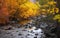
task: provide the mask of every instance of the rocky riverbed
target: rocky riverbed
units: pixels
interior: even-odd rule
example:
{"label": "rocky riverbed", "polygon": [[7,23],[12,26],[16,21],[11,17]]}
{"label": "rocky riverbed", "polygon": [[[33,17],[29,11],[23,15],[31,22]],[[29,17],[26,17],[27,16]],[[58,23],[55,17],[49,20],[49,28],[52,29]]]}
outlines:
{"label": "rocky riverbed", "polygon": [[[23,26],[22,28],[11,27],[12,26],[2,27],[0,28],[0,38],[44,38],[45,36],[44,36],[44,32],[42,31],[42,29],[39,28],[38,29],[35,29],[34,27],[29,29],[29,28],[24,28]],[[9,28],[8,27],[9,27]],[[8,28],[8,29],[7,29]]]}

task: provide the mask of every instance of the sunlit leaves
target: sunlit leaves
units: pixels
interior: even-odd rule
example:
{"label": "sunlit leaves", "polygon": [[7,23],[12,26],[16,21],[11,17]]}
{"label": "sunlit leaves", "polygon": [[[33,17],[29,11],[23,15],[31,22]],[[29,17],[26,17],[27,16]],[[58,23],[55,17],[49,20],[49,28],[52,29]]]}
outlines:
{"label": "sunlit leaves", "polygon": [[21,14],[20,12],[21,15],[20,16],[24,18],[32,17],[37,15],[38,13],[39,7],[35,4],[31,2],[27,2],[21,5],[20,6],[20,10]]}
{"label": "sunlit leaves", "polygon": [[[21,18],[22,19],[23,17],[22,23],[23,21],[23,20],[26,21],[23,19],[29,19],[27,18],[33,17],[37,15],[38,15],[39,11],[39,7],[38,3],[34,3],[29,0],[0,0],[1,4],[0,2],[0,22],[4,22],[10,19],[9,18],[9,17],[13,17],[14,18],[19,19],[19,22]],[[18,10],[18,11],[17,12],[17,10]]]}
{"label": "sunlit leaves", "polygon": [[49,1],[48,3],[49,5],[53,5],[56,4],[54,5],[58,4],[54,1]]}
{"label": "sunlit leaves", "polygon": [[53,19],[58,21],[59,23],[60,21],[60,14],[56,14],[58,15],[55,15]]}
{"label": "sunlit leaves", "polygon": [[[40,9],[42,14],[46,14],[44,15],[49,14],[54,14],[59,12],[59,10],[56,6],[57,2],[56,2],[53,0],[47,0],[45,1],[46,3],[41,4],[43,5],[39,4],[41,5]],[[42,1],[44,2],[44,0]]]}
{"label": "sunlit leaves", "polygon": [[20,5],[28,1],[29,0],[16,0],[19,5]]}

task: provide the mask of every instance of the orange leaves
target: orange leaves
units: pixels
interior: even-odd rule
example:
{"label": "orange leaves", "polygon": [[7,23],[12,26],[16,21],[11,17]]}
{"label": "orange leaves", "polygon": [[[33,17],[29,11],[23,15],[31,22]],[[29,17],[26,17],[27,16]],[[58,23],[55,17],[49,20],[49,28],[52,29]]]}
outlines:
{"label": "orange leaves", "polygon": [[16,0],[7,0],[4,2],[6,2],[9,14],[12,15],[15,13],[17,8],[18,8],[18,4]]}
{"label": "orange leaves", "polygon": [[[11,13],[11,14],[15,13],[13,12],[16,11],[18,5],[16,1],[17,0],[2,0],[0,1],[2,5],[1,6],[0,13],[2,13],[8,15]],[[16,8],[16,9],[15,10],[15,8]]]}
{"label": "orange leaves", "polygon": [[18,4],[20,5],[30,0],[17,0]]}
{"label": "orange leaves", "polygon": [[[1,6],[0,13],[2,13],[4,15],[8,15],[8,9],[6,3],[5,4],[3,0],[1,1],[0,2],[1,2]],[[3,2],[2,3],[2,1],[3,1]]]}
{"label": "orange leaves", "polygon": [[5,1],[7,4],[8,5],[13,6],[11,7],[16,6],[18,5],[16,0],[5,0]]}
{"label": "orange leaves", "polygon": [[[37,15],[38,13],[39,7],[40,6],[34,3],[30,2],[30,0],[29,1],[27,0],[0,0],[0,23],[4,23],[9,21],[9,17],[12,16],[13,17],[15,13],[16,15],[15,15],[17,19],[22,19],[21,18],[21,17],[25,19],[29,19],[27,18],[32,17],[33,17]],[[25,24],[25,20],[22,22],[20,23],[23,23],[24,22]],[[17,10],[18,10],[18,11],[17,12]],[[18,13],[19,14],[17,14],[17,13]],[[19,21],[20,21],[21,20],[19,20]],[[26,21],[27,21],[28,20],[26,20]]]}
{"label": "orange leaves", "polygon": [[1,0],[0,1],[1,2],[0,5],[1,3],[0,8],[1,6],[0,11],[0,23],[4,23],[8,20],[9,12],[8,14],[8,9],[6,4],[5,1]]}

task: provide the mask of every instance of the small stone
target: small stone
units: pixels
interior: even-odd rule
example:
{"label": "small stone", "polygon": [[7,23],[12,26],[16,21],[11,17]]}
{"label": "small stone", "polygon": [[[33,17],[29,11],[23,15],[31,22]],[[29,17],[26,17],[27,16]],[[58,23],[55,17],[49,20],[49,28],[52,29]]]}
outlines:
{"label": "small stone", "polygon": [[10,35],[13,36],[13,34]]}
{"label": "small stone", "polygon": [[2,29],[7,30],[9,30],[13,29],[12,26],[6,26]]}
{"label": "small stone", "polygon": [[11,30],[13,28],[10,27],[8,28],[4,29],[6,30]]}
{"label": "small stone", "polygon": [[34,34],[37,35],[39,34]]}
{"label": "small stone", "polygon": [[16,32],[18,32],[17,30]]}
{"label": "small stone", "polygon": [[26,34],[29,36],[31,34]]}
{"label": "small stone", "polygon": [[7,34],[10,34],[10,32],[7,32]]}
{"label": "small stone", "polygon": [[18,34],[20,36],[23,34]]}
{"label": "small stone", "polygon": [[33,37],[36,38],[38,37]]}
{"label": "small stone", "polygon": [[23,38],[22,36],[21,38]]}
{"label": "small stone", "polygon": [[21,31],[28,31],[24,29],[24,30]]}
{"label": "small stone", "polygon": [[43,33],[42,31],[41,33]]}

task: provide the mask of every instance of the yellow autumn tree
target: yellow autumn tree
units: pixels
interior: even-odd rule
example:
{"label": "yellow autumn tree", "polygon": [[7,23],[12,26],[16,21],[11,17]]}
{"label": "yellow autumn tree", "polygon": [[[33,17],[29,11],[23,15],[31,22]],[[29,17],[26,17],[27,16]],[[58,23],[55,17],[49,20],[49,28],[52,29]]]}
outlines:
{"label": "yellow autumn tree", "polygon": [[[18,20],[20,18],[26,19],[24,21],[22,21],[20,23],[26,24],[25,23],[29,22],[30,20],[28,20],[30,17],[33,17],[39,15],[39,5],[37,3],[36,4],[32,2],[28,1],[20,5],[19,5],[19,9],[20,10],[18,15]],[[25,21],[26,20],[26,21]]]}
{"label": "yellow autumn tree", "polygon": [[[30,0],[0,0],[2,4],[3,3],[2,5],[3,5],[4,7],[2,7],[2,9],[1,9],[2,11],[0,11],[0,13],[4,11],[4,13],[3,14],[8,14],[8,19],[9,17],[16,17],[16,19],[19,19],[20,22],[21,22],[20,20],[23,18],[22,23],[25,23],[25,20],[24,19],[26,19],[26,21],[29,21],[29,20],[27,20],[28,18],[33,17],[39,14],[39,5],[35,3],[32,2],[30,2]],[[0,18],[0,20],[3,18]],[[6,6],[4,6],[5,4]],[[7,12],[5,12],[6,10]],[[14,16],[14,14],[16,15]],[[2,22],[1,20],[0,22]],[[2,2],[2,1],[4,1]],[[7,7],[5,8],[5,7]],[[6,9],[4,10],[4,9]],[[3,2],[4,2],[4,3]],[[18,11],[17,10],[18,10]],[[3,15],[2,15],[3,16]]]}
{"label": "yellow autumn tree", "polygon": [[31,2],[27,2],[25,3],[21,5],[20,5],[19,9],[20,11],[20,15],[19,16],[23,18],[33,17],[34,16],[38,15],[39,11],[39,7],[35,4]]}

